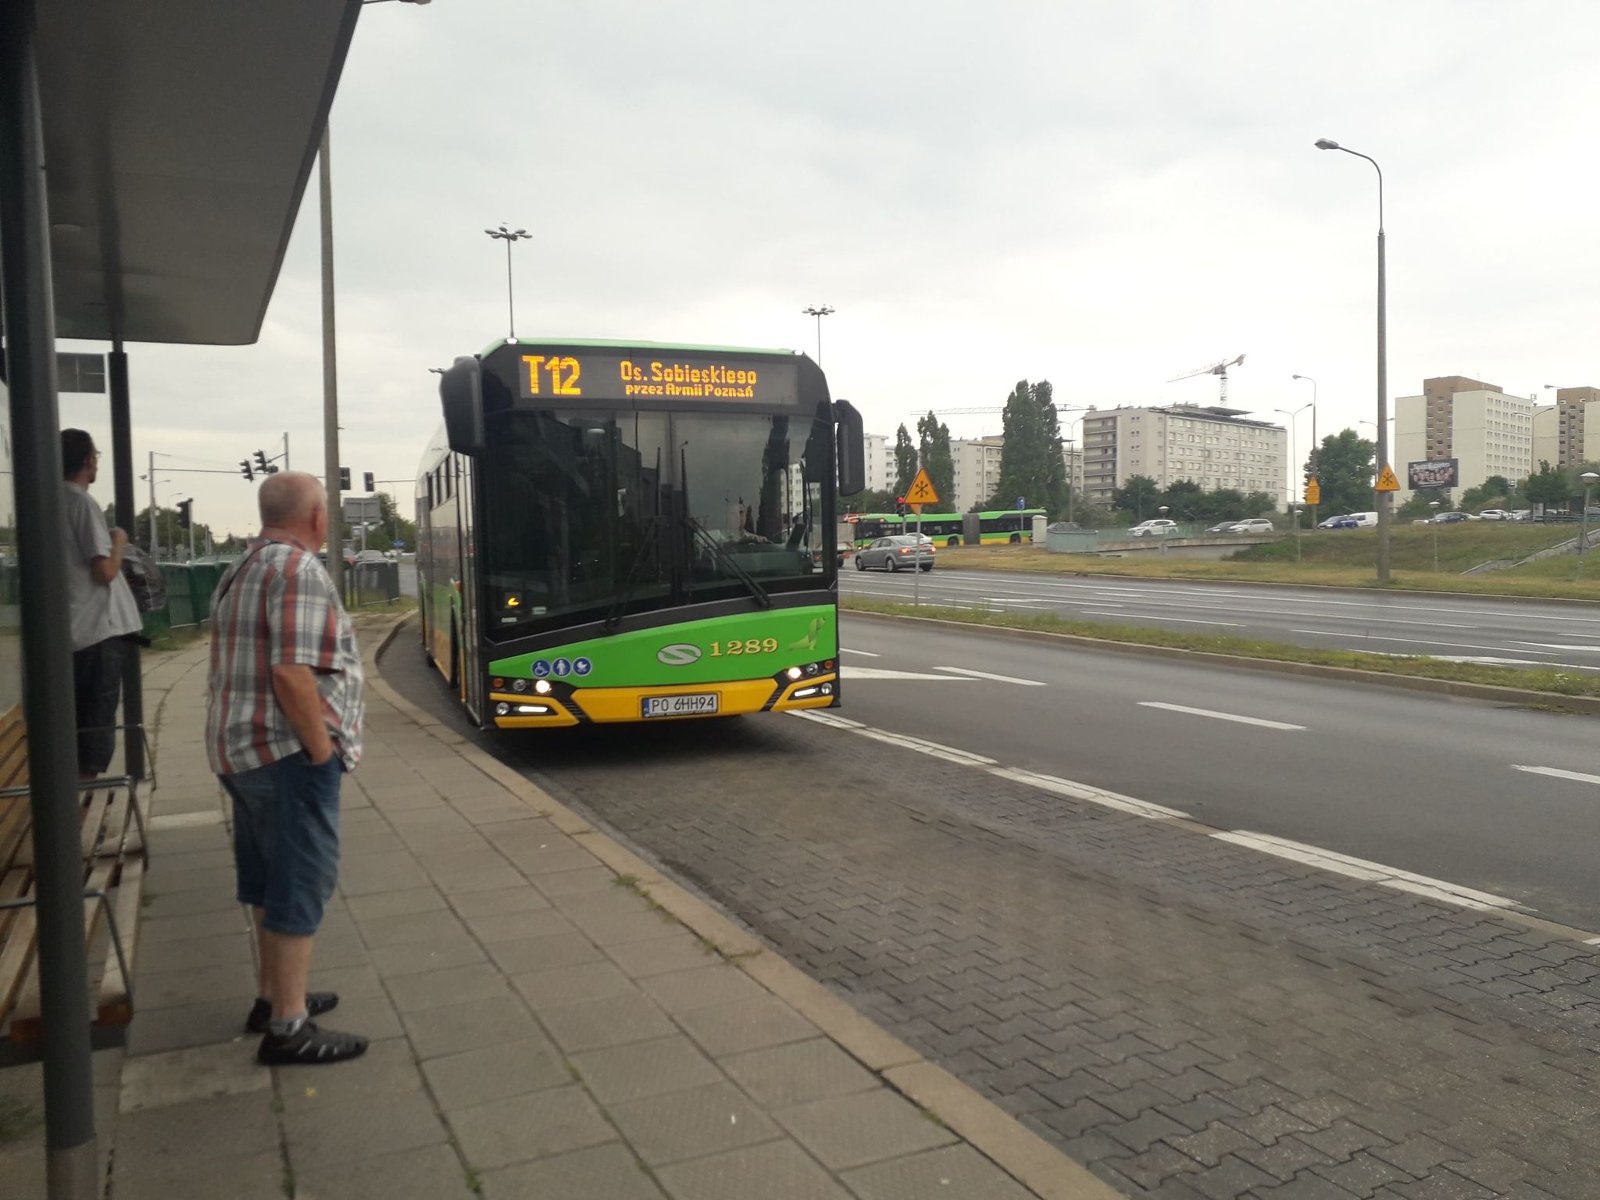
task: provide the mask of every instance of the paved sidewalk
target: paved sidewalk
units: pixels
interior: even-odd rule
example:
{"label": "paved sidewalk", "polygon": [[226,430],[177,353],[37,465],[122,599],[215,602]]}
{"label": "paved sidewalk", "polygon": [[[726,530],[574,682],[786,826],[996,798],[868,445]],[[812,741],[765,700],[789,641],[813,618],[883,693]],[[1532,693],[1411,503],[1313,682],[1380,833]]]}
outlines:
{"label": "paved sidewalk", "polygon": [[[537,790],[376,684],[369,692],[366,760],[345,787],[343,879],[317,943],[312,983],[344,998],[326,1023],[374,1038],[364,1059],[327,1068],[257,1068],[241,1023],[254,986],[247,917],[234,902],[225,813],[201,746],[205,648],[149,658],[146,712],[154,712],[160,785],[153,798],[152,855],[136,963],[136,1011],[125,1056],[108,1056],[104,1075],[122,1074],[114,1122],[101,1123],[102,1145],[113,1144],[112,1200],[181,1196],[260,1198],[548,1197],[554,1200],[746,1200],[888,1200],[946,1196],[970,1200],[1113,1200],[1116,1194],[1037,1137]],[[381,630],[368,625],[362,638],[375,650]]]}

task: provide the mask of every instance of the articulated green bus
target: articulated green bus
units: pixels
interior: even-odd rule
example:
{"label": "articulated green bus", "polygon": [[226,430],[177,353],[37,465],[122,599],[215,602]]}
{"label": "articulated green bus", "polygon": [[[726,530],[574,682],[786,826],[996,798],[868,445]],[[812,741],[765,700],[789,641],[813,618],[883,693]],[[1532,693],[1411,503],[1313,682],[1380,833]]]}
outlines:
{"label": "articulated green bus", "polygon": [[[973,513],[924,513],[921,517],[921,531],[923,535],[950,546],[965,544],[965,522],[970,517],[976,517],[979,524],[979,536],[982,544],[1017,543],[1031,540],[1032,517],[1047,515],[1043,508],[994,510]],[[856,547],[862,547],[881,537],[917,530],[918,517],[914,514],[874,513],[844,518],[853,524],[852,538]]]}
{"label": "articulated green bus", "polygon": [[864,469],[861,419],[849,402],[831,400],[823,373],[809,358],[791,351],[575,340],[553,343],[506,340],[452,364],[440,382],[444,424],[422,457],[416,488],[422,646],[478,725],[517,728],[701,717],[838,705],[836,495],[861,489]]}

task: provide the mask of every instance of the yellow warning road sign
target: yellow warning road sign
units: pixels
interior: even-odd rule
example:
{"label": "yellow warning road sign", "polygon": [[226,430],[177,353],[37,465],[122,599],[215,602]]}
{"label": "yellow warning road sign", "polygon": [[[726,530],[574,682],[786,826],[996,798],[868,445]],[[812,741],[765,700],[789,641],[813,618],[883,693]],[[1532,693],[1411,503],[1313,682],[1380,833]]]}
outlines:
{"label": "yellow warning road sign", "polygon": [[925,469],[919,469],[910,487],[905,494],[905,502],[914,505],[936,504],[939,498]]}
{"label": "yellow warning road sign", "polygon": [[1319,482],[1316,478],[1312,478],[1305,483],[1304,502],[1308,505],[1315,506],[1320,504],[1320,487]]}
{"label": "yellow warning road sign", "polygon": [[1375,486],[1376,491],[1396,492],[1401,489],[1398,480],[1390,465],[1384,464]]}

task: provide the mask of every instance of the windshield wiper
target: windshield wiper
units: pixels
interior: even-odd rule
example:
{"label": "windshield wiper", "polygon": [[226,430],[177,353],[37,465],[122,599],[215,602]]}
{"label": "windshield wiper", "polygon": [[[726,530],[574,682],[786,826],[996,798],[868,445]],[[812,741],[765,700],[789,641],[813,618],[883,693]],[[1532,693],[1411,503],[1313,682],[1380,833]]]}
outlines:
{"label": "windshield wiper", "polygon": [[605,633],[610,634],[617,632],[629,604],[633,597],[635,579],[642,564],[651,551],[660,544],[655,530],[662,518],[653,516],[646,518],[640,529],[641,541],[625,576],[617,597],[602,624]]}
{"label": "windshield wiper", "polygon": [[750,592],[759,607],[764,609],[771,607],[772,601],[770,596],[757,580],[721,546],[713,536],[692,516],[686,515],[683,520],[694,536],[708,547],[715,559],[725,565]]}

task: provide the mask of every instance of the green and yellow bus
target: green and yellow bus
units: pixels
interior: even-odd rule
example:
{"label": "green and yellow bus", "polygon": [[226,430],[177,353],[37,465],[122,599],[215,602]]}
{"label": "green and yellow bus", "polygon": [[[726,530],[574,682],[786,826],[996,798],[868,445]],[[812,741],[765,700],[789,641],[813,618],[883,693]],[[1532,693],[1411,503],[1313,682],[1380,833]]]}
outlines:
{"label": "green and yellow bus", "polygon": [[422,647],[479,726],[540,728],[830,707],[839,703],[835,528],[837,495],[863,486],[862,420],[849,402],[831,400],[823,373],[811,359],[790,351],[631,342],[506,340],[454,362],[439,383],[445,423],[422,456],[416,488]]}
{"label": "green and yellow bus", "polygon": [[[1031,540],[1033,517],[1047,515],[1043,508],[992,510],[973,513],[924,513],[921,517],[921,533],[939,543],[954,547],[966,543],[964,532],[968,517],[977,517],[981,544],[1019,543]],[[881,537],[917,530],[918,517],[914,514],[871,513],[867,514],[847,514],[845,520],[853,529],[851,536],[855,546],[860,548]]]}

